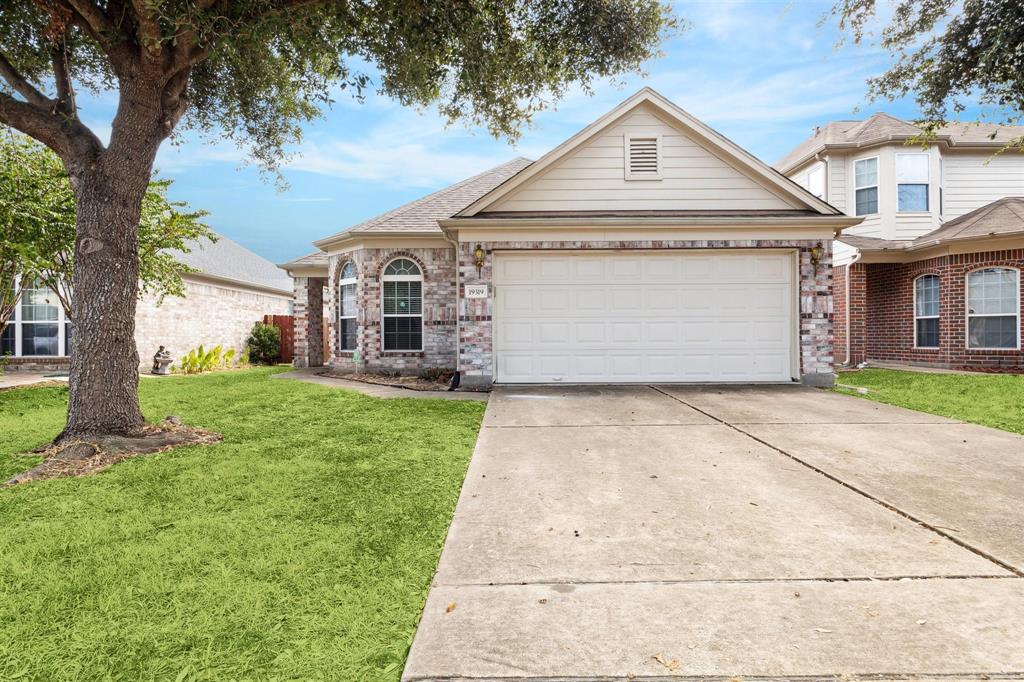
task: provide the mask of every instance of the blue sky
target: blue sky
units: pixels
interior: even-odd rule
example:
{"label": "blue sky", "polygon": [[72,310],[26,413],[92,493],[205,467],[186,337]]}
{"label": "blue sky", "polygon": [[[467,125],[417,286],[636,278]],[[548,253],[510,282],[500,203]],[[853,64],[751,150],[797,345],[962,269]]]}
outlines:
{"label": "blue sky", "polygon": [[[449,127],[432,111],[413,111],[376,95],[360,104],[342,95],[323,118],[306,127],[303,142],[283,170],[290,188],[282,193],[254,167],[246,165],[243,154],[231,144],[187,135],[175,145],[166,142],[156,161],[161,174],[174,180],[171,196],[208,211],[210,227],[277,263],[311,252],[311,241],[517,156],[535,159],[647,84],[767,162],[774,162],[810,133],[814,126],[838,118],[861,118],[880,109],[911,119],[916,112],[911,102],[867,104],[865,78],[883,72],[891,58],[871,46],[834,48],[839,37],[833,22],[817,25],[832,3],[807,0],[714,0],[705,2],[678,2],[676,11],[688,21],[691,29],[663,45],[664,56],[646,65],[647,76],[629,76],[622,85],[599,83],[593,98],[574,91],[553,110],[539,115],[515,146],[492,138],[485,131],[457,125]],[[83,100],[82,118],[102,135],[108,131],[114,103],[113,96]]]}

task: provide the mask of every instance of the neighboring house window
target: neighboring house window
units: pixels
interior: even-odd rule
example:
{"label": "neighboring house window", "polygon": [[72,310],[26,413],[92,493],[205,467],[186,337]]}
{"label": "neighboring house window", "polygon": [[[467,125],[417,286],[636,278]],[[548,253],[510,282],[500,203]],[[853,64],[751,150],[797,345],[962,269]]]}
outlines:
{"label": "neighboring house window", "polygon": [[969,273],[967,277],[967,313],[968,331],[967,338],[968,348],[987,349],[1016,349],[1019,345],[1019,271],[1007,268],[988,268]]}
{"label": "neighboring house window", "polygon": [[896,169],[898,204],[898,212],[927,212],[929,208],[928,194],[929,186],[929,155],[925,153],[908,153],[906,154],[896,154]]}
{"label": "neighboring house window", "polygon": [[915,314],[915,346],[922,348],[939,348],[939,316],[940,306],[939,301],[940,281],[937,275],[924,275],[915,280],[914,298]]}
{"label": "neighboring house window", "polygon": [[383,274],[383,350],[388,351],[422,351],[422,274],[419,267],[412,260],[401,258],[388,263]]}
{"label": "neighboring house window", "polygon": [[807,176],[807,181],[806,188],[812,194],[821,199],[825,198],[825,166],[820,164],[810,171]]}
{"label": "neighboring house window", "polygon": [[868,215],[878,213],[878,156],[865,159],[857,160],[855,164],[855,203],[857,216]]}
{"label": "neighboring house window", "polygon": [[0,337],[0,355],[8,354],[16,357],[61,356],[69,355],[71,350],[71,324],[67,321],[56,294],[37,280],[26,285],[22,292],[21,300],[7,326]]}
{"label": "neighboring house window", "polygon": [[338,306],[339,340],[339,349],[345,351],[355,350],[357,342],[357,327],[356,318],[357,314],[356,293],[356,269],[354,263],[350,261],[343,266],[340,274]]}

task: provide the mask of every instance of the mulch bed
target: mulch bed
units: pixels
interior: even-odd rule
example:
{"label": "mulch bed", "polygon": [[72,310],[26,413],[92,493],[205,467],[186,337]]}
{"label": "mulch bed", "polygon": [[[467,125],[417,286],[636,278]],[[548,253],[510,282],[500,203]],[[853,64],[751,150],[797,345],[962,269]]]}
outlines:
{"label": "mulch bed", "polygon": [[46,446],[25,456],[43,456],[44,460],[32,469],[17,475],[6,481],[5,486],[47,479],[92,475],[124,459],[167,451],[176,447],[191,445],[209,445],[223,440],[223,435],[207,430],[183,425],[178,417],[168,417],[158,426],[148,425],[137,436],[106,436],[95,439],[85,438]]}
{"label": "mulch bed", "polygon": [[448,391],[449,380],[439,381],[432,381],[415,376],[391,376],[369,373],[351,373],[326,371],[318,373],[319,376],[355,381],[370,384],[380,385],[417,391]]}

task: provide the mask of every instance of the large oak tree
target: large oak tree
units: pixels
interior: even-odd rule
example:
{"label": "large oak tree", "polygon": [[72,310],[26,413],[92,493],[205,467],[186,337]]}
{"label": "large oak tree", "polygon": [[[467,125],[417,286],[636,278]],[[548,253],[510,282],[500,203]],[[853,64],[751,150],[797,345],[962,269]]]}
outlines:
{"label": "large oak tree", "polygon": [[[76,342],[72,359],[68,419],[62,438],[136,432],[143,423],[136,392],[138,359],[132,338],[139,273],[138,234],[140,210],[157,151],[163,141],[185,125],[227,136],[241,143],[260,164],[274,169],[286,144],[299,138],[301,123],[317,115],[338,88],[360,94],[369,86],[407,105],[436,104],[446,117],[486,125],[493,134],[514,137],[530,115],[562,96],[568,87],[640,68],[674,24],[668,7],[655,0],[4,0],[0,9],[0,120],[42,142],[57,153],[71,177],[77,208],[73,304]],[[116,91],[118,103],[107,145],[79,118],[75,90]]]}

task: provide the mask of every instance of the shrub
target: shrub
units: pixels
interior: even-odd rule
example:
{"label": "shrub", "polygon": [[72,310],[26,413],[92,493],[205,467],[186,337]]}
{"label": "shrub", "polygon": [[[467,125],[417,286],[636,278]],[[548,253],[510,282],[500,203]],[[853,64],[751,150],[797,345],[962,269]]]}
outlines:
{"label": "shrub", "polygon": [[258,322],[254,325],[247,343],[249,360],[254,363],[272,363],[280,357],[280,329],[275,326]]}

